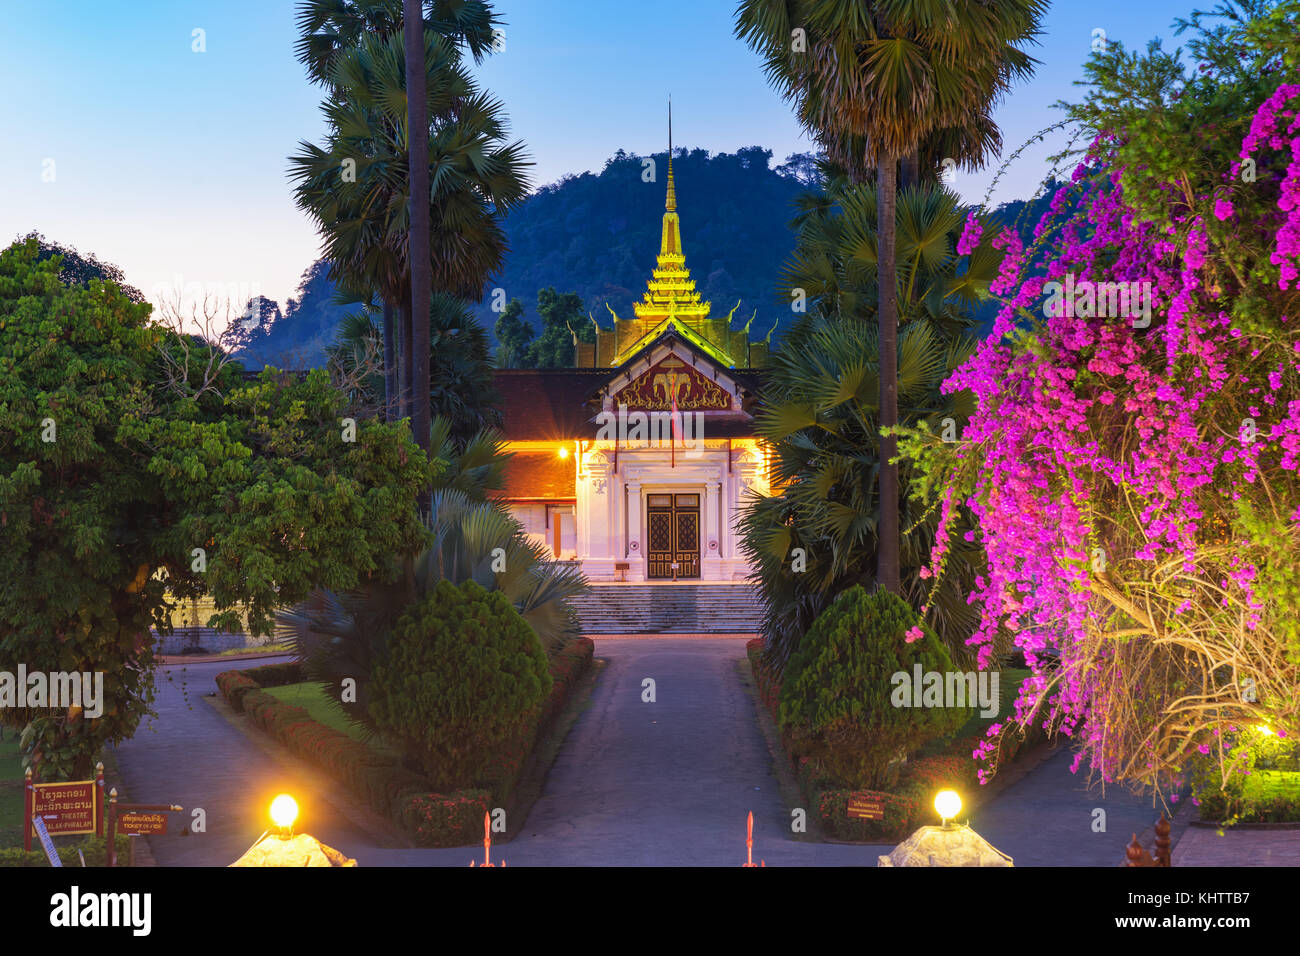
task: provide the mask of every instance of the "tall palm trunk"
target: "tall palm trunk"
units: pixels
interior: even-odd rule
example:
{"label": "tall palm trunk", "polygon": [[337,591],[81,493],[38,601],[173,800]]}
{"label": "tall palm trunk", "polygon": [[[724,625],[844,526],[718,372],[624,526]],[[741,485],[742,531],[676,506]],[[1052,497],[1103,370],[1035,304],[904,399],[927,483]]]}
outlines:
{"label": "tall palm trunk", "polygon": [[384,421],[391,421],[400,415],[397,411],[398,389],[397,349],[395,339],[397,330],[393,304],[385,298],[383,305],[384,388],[385,392],[384,413]]}
{"label": "tall palm trunk", "polygon": [[410,418],[412,413],[411,399],[412,387],[412,350],[411,346],[412,332],[411,310],[408,302],[403,302],[398,311],[399,325],[399,341],[398,345],[400,352],[398,359],[399,377],[398,402],[398,418]]}
{"label": "tall palm trunk", "polygon": [[[878,165],[877,187],[878,191],[878,255],[880,390],[879,425],[882,429],[897,425],[897,284],[895,251],[896,225],[897,157],[884,157]],[[899,483],[898,466],[889,462],[896,454],[896,438],[881,434],[880,442],[877,585],[895,594],[900,594]]]}
{"label": "tall palm trunk", "polygon": [[423,12],[422,0],[403,0],[408,118],[410,202],[410,229],[408,247],[412,283],[411,290],[411,418],[414,441],[428,455],[431,441],[430,373],[430,305],[432,278],[430,256],[430,188],[428,158],[429,130]]}

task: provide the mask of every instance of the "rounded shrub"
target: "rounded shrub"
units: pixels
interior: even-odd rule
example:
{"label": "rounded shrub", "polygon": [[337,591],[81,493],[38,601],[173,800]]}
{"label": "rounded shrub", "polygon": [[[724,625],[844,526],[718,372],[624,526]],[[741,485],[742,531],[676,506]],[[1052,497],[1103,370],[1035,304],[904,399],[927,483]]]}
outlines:
{"label": "rounded shrub", "polygon": [[489,774],[499,752],[527,735],[552,687],[546,654],[535,631],[500,592],[488,592],[472,581],[456,586],[445,580],[396,622],[389,639],[386,658],[373,670],[369,709],[378,731],[401,747],[409,765],[425,774],[439,791],[472,786]]}
{"label": "rounded shrub", "polygon": [[[860,584],[841,593],[813,623],[788,665],[781,687],[778,720],[796,755],[813,758],[825,772],[849,788],[883,788],[895,782],[902,760],[928,741],[954,732],[968,720],[972,710],[967,706],[912,706],[910,687],[918,663],[923,675],[938,673],[945,682],[954,665],[944,645],[901,598],[883,590],[868,594]],[[909,643],[908,633],[920,626],[921,638]],[[908,685],[895,676],[906,675]]]}

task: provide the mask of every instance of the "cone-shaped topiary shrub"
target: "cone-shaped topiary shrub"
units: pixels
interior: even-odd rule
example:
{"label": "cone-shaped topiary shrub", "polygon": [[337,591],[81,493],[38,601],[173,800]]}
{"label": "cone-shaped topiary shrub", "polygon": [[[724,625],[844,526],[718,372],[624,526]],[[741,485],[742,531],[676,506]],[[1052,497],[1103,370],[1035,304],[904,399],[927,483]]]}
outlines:
{"label": "cone-shaped topiary shrub", "polygon": [[954,666],[945,648],[931,630],[921,625],[922,638],[909,643],[907,633],[920,623],[917,615],[902,599],[884,590],[868,594],[860,584],[845,591],[817,618],[789,662],[781,692],[778,720],[796,755],[816,759],[826,773],[852,788],[881,788],[893,781],[902,760],[929,740],[951,733],[969,719],[969,707],[895,706],[896,702],[911,702],[911,694],[894,693],[899,684],[893,676],[902,673],[911,681],[918,663],[922,672],[950,673]]}
{"label": "cone-shaped topiary shrub", "polygon": [[398,620],[389,639],[386,659],[373,670],[369,708],[378,730],[402,747],[408,765],[425,773],[437,788],[449,790],[472,786],[488,772],[498,751],[514,746],[536,728],[536,718],[553,685],[546,657],[537,634],[500,592],[489,592],[471,581],[459,586],[442,579],[430,595]]}

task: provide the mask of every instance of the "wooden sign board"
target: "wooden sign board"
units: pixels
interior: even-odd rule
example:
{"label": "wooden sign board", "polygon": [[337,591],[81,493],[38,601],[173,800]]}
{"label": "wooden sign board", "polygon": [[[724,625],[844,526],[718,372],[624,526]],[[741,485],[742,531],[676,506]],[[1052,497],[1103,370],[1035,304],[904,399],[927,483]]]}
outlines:
{"label": "wooden sign board", "polygon": [[98,820],[97,787],[95,781],[32,784],[33,816],[41,817],[48,834],[79,834],[96,833]]}
{"label": "wooden sign board", "polygon": [[45,821],[40,816],[34,816],[31,822],[39,838],[45,853],[52,867],[62,867],[62,862],[54,846],[50,835],[45,825]]}
{"label": "wooden sign board", "polygon": [[168,830],[168,819],[166,813],[160,812],[137,812],[127,811],[118,815],[116,819],[116,829],[118,833],[127,834],[155,835],[166,834]]}
{"label": "wooden sign board", "polygon": [[883,819],[883,806],[879,799],[870,797],[854,795],[850,797],[847,806],[847,816],[854,818],[877,820]]}

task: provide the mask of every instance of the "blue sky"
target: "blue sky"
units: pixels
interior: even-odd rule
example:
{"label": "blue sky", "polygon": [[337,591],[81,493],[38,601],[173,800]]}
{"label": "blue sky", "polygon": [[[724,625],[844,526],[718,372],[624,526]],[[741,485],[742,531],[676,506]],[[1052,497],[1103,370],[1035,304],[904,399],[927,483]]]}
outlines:
{"label": "blue sky", "polygon": [[[135,0],[107,3],[102,0],[0,0],[0,129],[0,242],[37,228],[48,237],[116,263],[153,300],[165,289],[199,282],[212,289],[263,293],[284,304],[320,247],[312,224],[294,205],[285,168],[299,140],[321,140],[320,91],[307,83],[294,55],[294,3],[271,0]],[[675,144],[723,152],[757,144],[772,149],[775,161],[812,146],[764,78],[757,57],[733,37],[734,0],[498,0],[505,22],[505,49],[478,68],[481,81],[500,98],[534,161],[535,185],[601,166],[619,148],[642,154],[665,148],[667,96],[673,95]],[[1176,46],[1171,23],[1196,5],[1194,0],[1057,0],[1046,19],[1036,77],[1009,95],[997,113],[1008,152],[1059,117],[1050,104],[1079,96],[1078,79],[1096,28],[1134,47],[1157,35]],[[1045,159],[1061,140],[1028,150],[1004,177],[993,202],[1030,195],[1047,169]],[[997,164],[981,174],[960,174],[955,185],[967,201],[981,200]],[[202,30],[207,52],[193,52],[195,29]]]}

